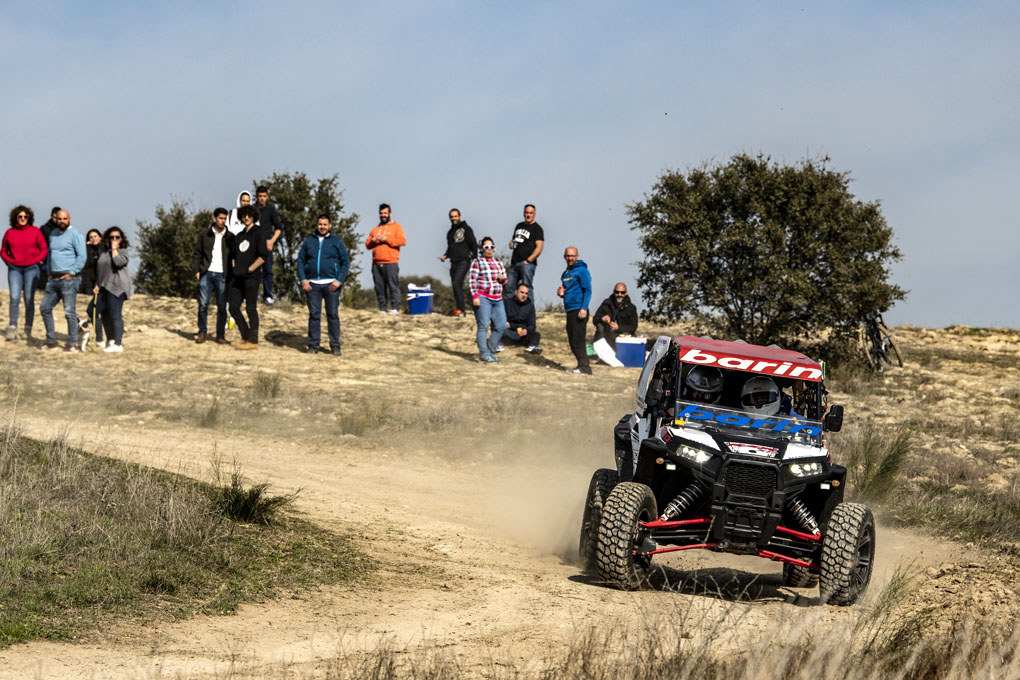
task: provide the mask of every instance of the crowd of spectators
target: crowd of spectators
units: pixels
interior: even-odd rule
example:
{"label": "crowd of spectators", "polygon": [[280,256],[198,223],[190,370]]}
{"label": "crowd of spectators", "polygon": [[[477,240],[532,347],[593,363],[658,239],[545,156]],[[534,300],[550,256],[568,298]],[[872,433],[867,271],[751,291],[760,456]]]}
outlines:
{"label": "crowd of spectators", "polygon": [[[35,291],[44,291],[39,309],[45,328],[42,350],[59,350],[52,311],[61,303],[67,325],[66,353],[82,351],[91,340],[106,352],[123,352],[123,305],[131,294],[126,235],[117,225],[83,234],[72,225],[68,211],[54,206],[49,221],[37,229],[32,210],[21,204],[10,212],[10,226],[3,235],[0,256],[7,265],[10,294],[8,341],[32,338]],[[257,187],[254,202],[250,191],[239,192],[234,209],[216,208],[210,225],[195,240],[192,262],[198,305],[196,344],[212,339],[208,326],[209,306],[217,305],[214,342],[250,351],[259,347],[259,303],[275,304],[272,269],[273,251],[284,230],[282,222],[265,186]],[[496,364],[506,345],[516,345],[531,353],[541,353],[541,334],[537,331],[533,282],[545,241],[545,231],[536,220],[536,206],[527,204],[511,236],[509,265],[497,257],[494,238],[486,236],[479,241],[458,209],[450,209],[445,251],[438,259],[450,262],[455,305],[451,316],[466,317],[465,278],[475,319],[479,361]],[[557,293],[562,298],[568,344],[577,364],[571,372],[591,374],[589,354],[593,352],[609,365],[620,365],[614,354],[617,336],[637,333],[638,314],[623,283],[617,283],[612,294],[599,305],[593,318],[595,333],[592,345],[587,344],[587,326],[592,296],[592,277],[574,245],[564,250],[565,266]],[[350,257],[341,239],[333,232],[329,215],[318,215],[314,231],[301,243],[297,256],[297,275],[308,306],[307,353],[318,354],[321,347],[321,315],[325,309],[330,354],[341,357],[339,305],[341,290],[350,270]],[[372,254],[372,277],[380,314],[400,313],[399,258],[407,240],[403,227],[393,218],[391,206],[379,205],[379,223],[366,235],[365,246]],[[77,295],[90,297],[83,320],[77,316]],[[231,319],[241,337],[233,344],[225,336]],[[18,328],[24,303],[22,330]]]}

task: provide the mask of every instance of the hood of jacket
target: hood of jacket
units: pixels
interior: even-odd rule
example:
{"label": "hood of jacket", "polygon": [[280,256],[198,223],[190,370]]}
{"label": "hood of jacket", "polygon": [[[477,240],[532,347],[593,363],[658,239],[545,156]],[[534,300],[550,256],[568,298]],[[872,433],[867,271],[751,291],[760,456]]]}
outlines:
{"label": "hood of jacket", "polygon": [[253,191],[249,190],[242,190],[238,195],[235,204],[237,208],[241,207],[240,199],[243,194],[248,194],[250,199],[249,205],[253,205],[255,204]]}

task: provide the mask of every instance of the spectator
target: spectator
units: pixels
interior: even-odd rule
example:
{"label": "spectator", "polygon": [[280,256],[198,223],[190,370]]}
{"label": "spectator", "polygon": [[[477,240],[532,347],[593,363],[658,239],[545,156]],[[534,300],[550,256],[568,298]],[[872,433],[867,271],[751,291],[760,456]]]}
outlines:
{"label": "spectator", "polygon": [[86,235],[86,263],[82,271],[82,280],[79,293],[90,297],[85,318],[79,321],[79,336],[81,350],[85,350],[91,336],[93,327],[95,328],[95,337],[98,344],[104,347],[102,325],[97,322],[97,314],[98,294],[95,292],[98,278],[97,271],[97,264],[101,251],[102,234],[97,229],[90,229]]}
{"label": "spectator", "polygon": [[561,285],[558,289],[558,295],[563,298],[563,302],[566,313],[566,329],[570,348],[578,364],[571,372],[575,373],[592,374],[586,350],[586,329],[589,305],[592,291],[590,274],[585,263],[578,258],[578,250],[572,246],[565,249],[564,256],[567,268],[561,276]]}
{"label": "spectator", "polygon": [[460,211],[456,208],[449,210],[449,217],[451,225],[447,233],[447,249],[440,257],[441,261],[451,260],[451,278],[456,307],[450,314],[454,316],[464,316],[466,312],[464,293],[464,282],[470,266],[471,260],[475,258],[478,248],[475,236],[472,229],[466,221],[462,221]]}
{"label": "spectator", "polygon": [[308,332],[308,353],[315,354],[319,351],[321,331],[321,311],[324,302],[327,316],[327,328],[331,351],[334,356],[341,357],[339,309],[340,289],[346,278],[350,267],[348,252],[339,237],[331,233],[331,224],[328,215],[322,214],[317,219],[316,232],[302,243],[297,257],[297,272],[302,288],[306,293],[309,311]]}
{"label": "spectator", "polygon": [[46,335],[43,350],[54,350],[59,348],[56,341],[53,311],[59,299],[62,300],[68,331],[68,342],[64,351],[71,353],[78,352],[78,319],[76,313],[76,297],[80,282],[81,273],[86,261],[86,247],[83,235],[71,225],[69,214],[66,210],[58,210],[56,217],[56,228],[49,237],[48,265],[48,278],[43,299],[40,305],[40,311],[46,330]]}
{"label": "spectator", "polygon": [[214,291],[217,309],[216,326],[216,344],[230,344],[225,337],[228,317],[227,300],[230,255],[234,238],[227,228],[228,211],[224,208],[219,207],[214,210],[212,224],[198,236],[193,253],[193,271],[198,284],[198,331],[195,339],[196,343],[205,343],[207,335],[207,323],[208,307]]}
{"label": "spectator", "polygon": [[118,226],[111,226],[104,232],[101,243],[101,252],[97,262],[97,284],[95,290],[99,296],[98,308],[107,340],[104,352],[123,352],[122,342],[124,326],[122,313],[123,305],[130,294],[130,274],[127,266],[128,258],[124,252],[130,245]]}
{"label": "spectator", "polygon": [[530,295],[530,289],[528,285],[522,282],[519,283],[514,295],[505,300],[505,305],[507,322],[503,337],[503,342],[523,343],[527,351],[533,353],[541,353],[540,343],[540,334],[536,329],[536,312],[533,300]]}
{"label": "spectator", "polygon": [[282,233],[282,222],[274,205],[268,202],[269,196],[267,187],[259,185],[256,190],[256,206],[259,211],[259,223],[267,240],[267,256],[262,268],[263,300],[267,305],[273,305],[275,301],[273,293],[273,252],[275,245]]}
{"label": "spectator", "polygon": [[[50,219],[39,228],[44,238],[48,249],[50,236],[53,230],[56,229],[56,219],[57,213],[62,209],[58,206],[54,206],[51,210]],[[48,278],[47,259],[40,264],[40,275],[37,281],[37,290],[44,290]]]}
{"label": "spectator", "polygon": [[372,251],[373,261],[372,267],[373,281],[380,313],[387,313],[387,299],[390,304],[389,314],[399,314],[400,306],[399,273],[399,249],[406,244],[406,237],[400,224],[391,220],[391,207],[384,203],[379,206],[379,224],[371,230],[366,239],[366,247]]}
{"label": "spectator", "polygon": [[[230,253],[231,267],[229,281],[229,307],[242,339],[234,347],[239,350],[254,350],[258,348],[259,317],[257,307],[259,285],[261,281],[260,268],[264,262],[267,254],[267,242],[261,229],[256,226],[258,211],[254,206],[246,205],[238,209],[238,217],[244,225],[244,230],[234,236]],[[241,312],[241,301],[245,302],[247,321]]]}
{"label": "spectator", "polygon": [[227,223],[227,228],[230,233],[235,236],[244,230],[244,225],[239,216],[239,211],[241,207],[251,205],[251,194],[247,191],[243,191],[238,194],[235,208],[230,211]]}
{"label": "spectator", "polygon": [[495,251],[493,238],[485,237],[481,243],[481,257],[476,258],[470,265],[469,284],[476,321],[476,339],[481,362],[492,363],[500,361],[494,355],[499,345],[502,331],[494,331],[487,340],[486,336],[491,322],[495,329],[505,329],[507,323],[501,288],[506,281],[506,271],[501,261],[494,257]]}
{"label": "spectator", "polygon": [[616,341],[617,335],[632,335],[636,333],[638,322],[638,314],[636,308],[630,300],[624,283],[620,282],[615,285],[613,294],[604,300],[597,309],[594,316],[595,333],[593,343],[597,355],[606,363],[613,366],[622,366],[622,362],[615,358]]}
{"label": "spectator", "polygon": [[46,241],[40,229],[32,225],[34,215],[31,209],[23,205],[19,205],[10,212],[9,227],[4,233],[0,247],[0,257],[8,266],[9,304],[9,324],[6,334],[7,341],[14,341],[18,336],[17,329],[20,301],[24,298],[25,308],[24,337],[30,337],[34,318],[34,297],[37,282],[40,276],[40,265],[45,261],[48,251]]}
{"label": "spectator", "polygon": [[544,244],[544,232],[542,228],[535,220],[536,210],[534,204],[527,204],[524,208],[523,216],[524,220],[516,225],[509,246],[512,251],[510,267],[508,274],[507,297],[513,295],[519,282],[524,282],[532,289],[535,271],[537,267],[537,261],[543,250]]}

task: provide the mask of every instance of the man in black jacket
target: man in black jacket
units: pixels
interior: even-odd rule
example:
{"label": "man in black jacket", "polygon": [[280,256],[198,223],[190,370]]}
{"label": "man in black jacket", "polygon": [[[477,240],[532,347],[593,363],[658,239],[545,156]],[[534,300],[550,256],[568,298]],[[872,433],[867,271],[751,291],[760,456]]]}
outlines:
{"label": "man in black jacket", "polygon": [[[51,211],[50,219],[40,227],[39,226],[48,247],[50,236],[53,230],[57,228],[56,219],[57,214],[62,210],[59,206],[54,206]],[[45,290],[45,284],[48,279],[47,268],[47,260],[44,259],[40,266],[40,275],[37,280],[36,285],[37,290]]]}
{"label": "man in black jacket", "polygon": [[632,335],[636,333],[638,324],[638,315],[635,305],[630,301],[625,284],[621,282],[615,285],[613,294],[602,302],[595,313],[594,318],[596,330],[593,343],[604,338],[615,352],[616,346],[616,339],[618,335]]}
{"label": "man in black jacket", "polygon": [[507,321],[507,327],[503,333],[503,342],[524,343],[527,352],[540,353],[540,334],[536,329],[536,312],[534,303],[530,296],[530,287],[523,282],[518,284],[513,296],[504,301]]}
{"label": "man in black jacket", "polygon": [[269,196],[267,187],[259,186],[256,190],[256,205],[259,215],[258,222],[264,233],[266,240],[268,254],[262,267],[263,302],[269,305],[274,304],[275,300],[273,293],[273,251],[276,243],[282,234],[283,225],[275,206],[268,202]]}
{"label": "man in black jacket", "polygon": [[205,342],[207,331],[207,313],[212,291],[216,291],[217,318],[216,325],[216,343],[221,344],[230,344],[225,338],[227,319],[227,285],[230,272],[230,253],[234,236],[226,228],[228,212],[225,208],[217,208],[214,212],[214,219],[209,228],[201,233],[196,242],[193,255],[193,272],[198,283],[198,332],[195,339],[197,344]]}
{"label": "man in black jacket", "polygon": [[450,210],[449,215],[451,226],[447,233],[447,249],[440,257],[441,261],[451,260],[451,279],[456,308],[450,312],[452,316],[465,316],[467,309],[465,305],[464,288],[464,281],[470,267],[470,263],[477,255],[478,245],[473,231],[466,221],[462,221],[460,211],[455,208]]}

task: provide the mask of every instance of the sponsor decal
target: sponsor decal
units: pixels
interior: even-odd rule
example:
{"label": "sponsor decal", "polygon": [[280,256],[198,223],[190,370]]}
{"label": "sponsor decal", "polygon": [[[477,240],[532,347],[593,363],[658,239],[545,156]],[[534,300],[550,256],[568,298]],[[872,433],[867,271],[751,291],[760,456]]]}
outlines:
{"label": "sponsor decal", "polygon": [[770,457],[775,458],[779,452],[778,448],[735,442],[725,442],[726,447],[732,451],[738,453],[750,455]]}
{"label": "sponsor decal", "polygon": [[683,363],[688,363],[717,366],[721,368],[740,370],[768,375],[773,375],[815,381],[820,381],[822,377],[822,371],[819,367],[795,364],[789,361],[773,362],[749,358],[729,356],[719,356],[696,349],[689,349],[680,359]]}
{"label": "sponsor decal", "polygon": [[685,425],[685,420],[696,421],[713,421],[723,424],[746,428],[793,434],[801,432],[811,435],[818,436],[822,434],[822,428],[788,420],[771,420],[741,415],[734,413],[718,413],[703,405],[688,404],[675,418],[675,424],[681,426]]}

